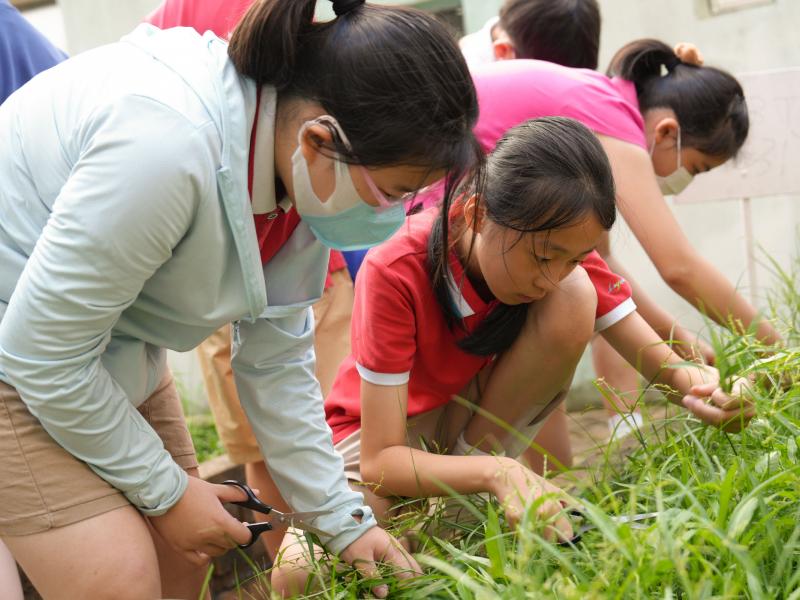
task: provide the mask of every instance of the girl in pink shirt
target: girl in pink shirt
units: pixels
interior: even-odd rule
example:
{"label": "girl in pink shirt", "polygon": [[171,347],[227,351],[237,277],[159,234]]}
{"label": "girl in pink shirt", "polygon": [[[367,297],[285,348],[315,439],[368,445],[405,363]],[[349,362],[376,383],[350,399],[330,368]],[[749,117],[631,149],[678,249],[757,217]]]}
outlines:
{"label": "girl in pink shirt", "polygon": [[[736,322],[742,329],[754,326],[760,339],[770,344],[781,340],[773,326],[761,317],[722,274],[693,248],[665,201],[663,195],[678,194],[696,175],[722,164],[735,155],[747,138],[748,114],[741,86],[731,75],[718,69],[703,66],[695,47],[680,44],[675,51],[657,40],[639,40],[626,45],[614,56],[607,76],[585,69],[571,69],[540,61],[522,60],[499,62],[472,70],[479,97],[480,117],[475,132],[485,150],[489,151],[506,130],[527,119],[550,114],[576,118],[596,133],[612,164],[620,212],[668,285],[686,300],[724,327]],[[688,357],[694,357],[698,343],[695,336],[675,323],[675,319],[651,300],[634,282],[611,254],[606,239],[600,248],[613,271],[625,276],[632,285],[639,312],[665,340],[674,340],[676,351]],[[614,388],[626,391],[637,388],[636,375],[603,340],[596,340],[593,350],[597,370]],[[705,359],[713,362],[713,352],[702,343],[699,349]]]}

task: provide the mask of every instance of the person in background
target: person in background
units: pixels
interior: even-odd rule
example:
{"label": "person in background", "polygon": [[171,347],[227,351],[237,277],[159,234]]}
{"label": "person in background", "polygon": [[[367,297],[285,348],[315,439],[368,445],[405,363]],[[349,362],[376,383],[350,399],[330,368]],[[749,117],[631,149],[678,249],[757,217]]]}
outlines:
{"label": "person in background", "polygon": [[8,0],[0,0],[0,105],[16,90],[37,74],[48,69],[66,59],[66,54],[57,48],[29,23]]}
{"label": "person in background", "polygon": [[597,69],[601,24],[601,16],[597,0],[507,0],[502,6],[499,16],[492,18],[478,31],[460,38],[459,44],[470,67],[483,63],[519,58],[536,58],[570,67]]}
{"label": "person in background", "polygon": [[[333,0],[335,19],[314,23],[315,0],[261,0],[247,12],[227,44],[212,34],[143,25],[122,40],[79,55],[33,79],[0,106],[0,449],[0,481],[15,483],[0,489],[0,536],[45,598],[198,598],[208,560],[252,539],[250,531],[228,513],[222,503],[245,499],[239,489],[198,479],[196,458],[166,359],[166,349],[189,351],[224,324],[233,322],[233,367],[240,398],[279,489],[295,511],[325,511],[314,522],[329,550],[371,577],[379,561],[403,569],[405,577],[420,568],[377,523],[361,495],[348,488],[341,459],[335,452],[314,373],[312,304],[322,295],[330,249],[376,246],[403,225],[406,195],[449,174],[449,191],[481,166],[482,156],[473,133],[478,103],[465,61],[444,26],[426,12],[348,0]],[[386,596],[387,588],[376,584],[375,595]]]}
{"label": "person in background", "polygon": [[[248,484],[254,489],[260,490],[263,500],[281,510],[286,511],[290,509],[272,482],[258,444],[239,401],[231,365],[231,326],[226,324],[198,346],[197,353],[210,406],[221,441],[232,463],[244,465]],[[331,250],[325,287],[322,298],[313,305],[315,324],[314,346],[316,358],[315,373],[320,383],[323,398],[328,394],[339,365],[349,352],[350,346],[349,328],[353,301],[353,284],[342,252]],[[227,39],[254,0],[166,0],[147,17],[146,21],[162,29],[177,27],[192,27],[200,33],[211,31],[220,38]],[[282,536],[281,530],[262,534],[261,539],[269,555],[274,558]]]}

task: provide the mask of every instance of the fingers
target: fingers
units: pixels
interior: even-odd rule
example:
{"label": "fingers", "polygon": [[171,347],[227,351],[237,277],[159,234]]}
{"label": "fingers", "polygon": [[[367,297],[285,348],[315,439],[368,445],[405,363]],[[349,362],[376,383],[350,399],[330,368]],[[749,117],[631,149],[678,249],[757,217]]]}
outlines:
{"label": "fingers", "polygon": [[[378,579],[380,576],[377,566],[374,560],[357,559],[352,562],[352,566],[358,571],[363,578],[370,579]],[[388,594],[388,586],[385,584],[381,584],[371,589],[374,595],[379,598],[385,598]]]}
{"label": "fingers", "polygon": [[739,431],[743,427],[751,420],[754,415],[754,411],[751,406],[746,410],[733,410],[727,411],[711,404],[707,404],[703,399],[690,395],[686,395],[681,403],[693,414],[705,423],[713,426],[722,428],[726,431],[733,432]]}
{"label": "fingers", "polygon": [[698,384],[691,386],[690,391],[691,395],[698,397],[708,397],[718,388],[719,384],[716,382],[705,382],[707,383]]}
{"label": "fingers", "polygon": [[382,559],[384,563],[391,565],[397,568],[396,577],[403,579],[409,578],[417,575],[421,575],[422,571],[416,560],[393,540],[391,540],[384,553]]}
{"label": "fingers", "polygon": [[210,484],[213,488],[214,492],[221,502],[239,502],[247,500],[247,494],[240,488],[234,485],[216,484]]}
{"label": "fingers", "polygon": [[184,557],[187,562],[196,566],[201,567],[207,565],[210,560],[210,557],[204,553],[193,550],[188,550],[178,549],[178,552]]}

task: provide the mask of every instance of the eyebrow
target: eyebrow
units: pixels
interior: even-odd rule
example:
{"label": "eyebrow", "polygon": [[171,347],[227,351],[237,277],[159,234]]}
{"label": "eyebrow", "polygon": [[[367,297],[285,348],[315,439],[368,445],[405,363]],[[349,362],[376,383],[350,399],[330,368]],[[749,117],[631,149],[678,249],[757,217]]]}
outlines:
{"label": "eyebrow", "polygon": [[[568,250],[556,244],[549,243],[547,245],[547,249],[564,254],[568,253]],[[597,248],[593,246],[593,247],[578,253],[578,255],[588,254]]]}

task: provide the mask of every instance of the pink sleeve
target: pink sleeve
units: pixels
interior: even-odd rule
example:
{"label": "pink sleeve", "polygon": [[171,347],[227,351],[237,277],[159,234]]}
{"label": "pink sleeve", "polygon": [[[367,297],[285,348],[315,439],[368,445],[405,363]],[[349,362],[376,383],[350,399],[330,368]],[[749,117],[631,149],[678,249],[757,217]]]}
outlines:
{"label": "pink sleeve", "polygon": [[376,262],[369,255],[360,268],[355,288],[355,296],[351,329],[352,353],[362,377],[374,383],[389,385],[398,385],[408,381],[408,375],[412,367],[416,348],[416,321],[411,298],[406,288],[395,274],[385,264]]}
{"label": "pink sleeve", "polygon": [[173,27],[192,27],[200,33],[210,30],[216,35],[222,38],[227,38],[246,11],[255,0],[166,0],[145,20],[162,29]]}
{"label": "pink sleeve", "polygon": [[632,298],[632,291],[628,282],[623,278],[612,271],[595,250],[584,260],[581,265],[587,273],[595,288],[597,295],[597,308],[595,330],[601,331],[613,325],[636,310],[636,306]]}

